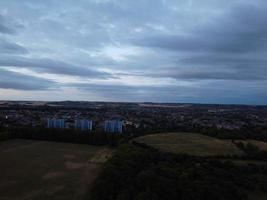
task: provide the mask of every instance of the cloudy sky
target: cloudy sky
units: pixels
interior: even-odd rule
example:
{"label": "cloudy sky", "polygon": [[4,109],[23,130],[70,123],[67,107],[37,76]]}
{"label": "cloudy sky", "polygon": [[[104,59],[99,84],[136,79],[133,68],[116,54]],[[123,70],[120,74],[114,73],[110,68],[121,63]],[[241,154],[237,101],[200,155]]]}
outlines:
{"label": "cloudy sky", "polygon": [[0,0],[0,100],[75,100],[108,101],[142,101],[165,102],[220,103],[247,104],[267,104],[267,0],[133,0],[22,0]]}

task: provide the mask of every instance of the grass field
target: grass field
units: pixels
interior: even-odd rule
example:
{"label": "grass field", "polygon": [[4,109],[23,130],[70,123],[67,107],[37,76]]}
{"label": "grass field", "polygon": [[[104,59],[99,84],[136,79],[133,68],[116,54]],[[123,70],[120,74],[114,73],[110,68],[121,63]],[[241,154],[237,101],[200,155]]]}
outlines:
{"label": "grass field", "polygon": [[151,146],[163,151],[175,153],[183,153],[193,155],[202,156],[225,155],[239,155],[243,153],[230,141],[222,140],[199,134],[189,133],[163,133],[161,134],[157,134],[142,136],[133,140],[140,143],[144,143]]}
{"label": "grass field", "polygon": [[40,200],[45,199],[72,199],[88,199],[87,194],[91,184],[97,176],[103,163],[112,155],[112,150],[105,147],[100,147],[85,145],[72,144],[26,140],[11,140],[0,143],[0,170],[1,174],[0,183],[0,200],[21,199],[19,200],[36,199]]}

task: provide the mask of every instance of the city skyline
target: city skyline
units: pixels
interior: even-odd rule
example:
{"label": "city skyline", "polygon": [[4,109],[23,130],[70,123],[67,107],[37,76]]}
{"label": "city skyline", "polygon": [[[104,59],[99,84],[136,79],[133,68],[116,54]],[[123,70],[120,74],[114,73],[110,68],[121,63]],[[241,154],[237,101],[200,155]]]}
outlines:
{"label": "city skyline", "polygon": [[249,1],[234,0],[230,1],[212,0],[193,1],[187,0],[139,0],[135,1],[101,0],[68,0],[64,1],[50,0],[45,1],[37,0],[1,0],[0,5],[0,100],[75,101],[153,102],[189,103],[242,104],[250,104],[267,105],[267,62],[266,58],[267,48],[267,2],[262,0]]}

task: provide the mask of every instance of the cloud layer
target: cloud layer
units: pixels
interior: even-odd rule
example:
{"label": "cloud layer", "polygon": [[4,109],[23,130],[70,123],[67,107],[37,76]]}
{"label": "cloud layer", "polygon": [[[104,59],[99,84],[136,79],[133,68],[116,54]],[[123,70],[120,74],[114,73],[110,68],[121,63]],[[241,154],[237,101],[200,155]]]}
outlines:
{"label": "cloud layer", "polygon": [[[16,0],[0,1],[0,99],[13,98],[6,93],[6,89],[12,89],[15,93],[31,89],[33,95],[36,90],[41,91],[44,99],[48,97],[46,90],[58,91],[58,95],[53,95],[49,100],[75,99],[88,100],[142,101],[224,103],[267,104],[266,86],[267,80],[267,61],[266,57],[267,49],[267,3],[263,0],[250,1],[246,0],[221,1],[217,0],[190,1],[184,0],[138,0],[134,1],[128,0],[123,1],[115,0],[95,0],[59,1],[55,0],[39,1],[28,0],[22,1]],[[25,91],[25,96],[21,95],[21,99],[28,99]]]}
{"label": "cloud layer", "polygon": [[31,76],[25,75],[18,73],[2,69],[0,69],[0,88],[8,89],[23,90],[47,90],[52,87],[55,87],[56,83],[53,82],[48,80]]}

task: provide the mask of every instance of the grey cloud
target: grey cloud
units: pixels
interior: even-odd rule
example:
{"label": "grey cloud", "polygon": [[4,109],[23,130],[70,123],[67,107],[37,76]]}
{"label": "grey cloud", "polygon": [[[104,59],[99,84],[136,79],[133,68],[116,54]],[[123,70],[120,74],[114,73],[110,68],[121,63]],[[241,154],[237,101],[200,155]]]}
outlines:
{"label": "grey cloud", "polygon": [[2,24],[0,24],[0,33],[7,34],[14,34],[15,32],[15,31]]}
{"label": "grey cloud", "polygon": [[205,67],[193,68],[192,67],[189,69],[165,68],[157,71],[156,73],[150,73],[150,76],[155,77],[169,77],[181,80],[237,80],[235,81],[244,80],[250,81],[255,80],[267,80],[267,73],[265,69],[265,68],[259,70],[259,68],[255,69],[248,68],[246,69],[237,69],[225,67],[221,69],[213,69]]}
{"label": "grey cloud", "polygon": [[[267,80],[267,60],[264,58],[256,58],[256,56],[247,56],[249,55],[240,58],[236,57],[212,56],[214,57],[204,56],[199,56],[183,59],[177,62],[187,66],[191,66],[192,71],[198,66],[200,66],[198,70],[203,72],[207,71],[209,74],[213,72],[215,77],[218,72],[218,76],[222,75],[222,78],[226,79],[241,80]],[[176,72],[179,73],[179,71]]]}
{"label": "grey cloud", "polygon": [[266,58],[267,48],[267,22],[266,18],[267,6],[266,2],[262,1],[256,1],[252,3],[246,2],[233,3],[228,10],[222,10],[221,14],[212,16],[204,23],[192,23],[190,27],[181,32],[163,33],[159,31],[153,32],[148,36],[141,35],[132,39],[132,43],[138,46],[148,48],[158,53],[159,57],[161,57],[162,52],[169,52],[169,55],[163,54],[169,59],[163,62],[161,58],[156,58],[159,62],[156,66],[156,70],[151,70],[151,72],[146,72],[145,75],[150,75],[154,77],[168,77],[180,80],[234,80],[238,81],[243,80],[251,81],[256,80],[267,80],[267,62]]}
{"label": "grey cloud", "polygon": [[7,26],[9,25],[6,25],[4,17],[0,14],[0,33],[5,34],[14,34],[15,32],[16,31],[11,28]]}
{"label": "grey cloud", "polygon": [[108,73],[102,72],[97,71],[93,69],[89,69],[88,67],[82,67],[70,64],[63,62],[45,58],[41,59],[34,59],[22,57],[1,57],[0,60],[0,67],[10,67],[29,68],[36,71],[54,74],[62,74],[67,75],[78,76],[94,78],[107,78],[111,76]]}
{"label": "grey cloud", "polygon": [[165,34],[161,35],[161,34],[153,36],[146,38],[137,39],[134,44],[146,47],[163,49],[184,52],[201,52],[201,53],[205,52],[232,53],[243,53],[254,50],[260,50],[266,48],[265,40],[262,41],[256,38],[247,38],[246,36],[242,37],[237,35],[227,36],[228,35],[221,36],[213,35],[209,35],[202,33],[198,33],[201,35],[188,36],[166,35]]}
{"label": "grey cloud", "polygon": [[15,43],[12,43],[3,39],[0,38],[0,54],[27,54],[28,52],[28,50],[22,46]]}
{"label": "grey cloud", "polygon": [[216,55],[208,54],[210,55],[193,56],[176,60],[176,62],[179,62],[183,64],[196,64],[196,65],[200,63],[206,65],[232,65],[230,66],[242,64],[253,65],[261,66],[267,64],[267,59],[263,58],[265,57],[261,57],[257,58],[256,56],[250,56],[246,55],[241,57],[236,56],[220,55],[221,56]]}
{"label": "grey cloud", "polygon": [[25,90],[46,90],[51,89],[57,87],[57,85],[55,82],[48,80],[31,76],[26,75],[14,72],[8,71],[9,70],[0,69],[0,88],[5,89]]}
{"label": "grey cloud", "polygon": [[239,4],[235,6],[229,11],[222,16],[218,17],[211,17],[211,22],[207,22],[206,24],[196,25],[189,29],[187,33],[179,34],[170,34],[154,32],[149,36],[142,37],[133,39],[133,43],[137,45],[153,48],[158,48],[177,51],[199,52],[236,53],[242,53],[252,51],[266,50],[267,46],[267,27],[266,12],[267,10],[266,3],[261,3],[264,4],[260,6]]}
{"label": "grey cloud", "polygon": [[245,56],[239,57],[215,55],[209,55],[197,56],[193,56],[181,59],[175,59],[173,62],[173,67],[161,67],[157,70],[151,73],[148,72],[146,73],[156,77],[171,77],[177,79],[189,80],[193,79],[198,80],[207,80],[211,79],[218,80],[245,80],[249,81],[254,80],[267,80],[267,72],[266,68],[267,64],[267,60],[264,58],[256,58],[256,56]]}
{"label": "grey cloud", "polygon": [[[167,86],[138,86],[116,85],[109,85],[87,84],[70,84],[65,86],[72,87],[80,89],[83,93],[95,96],[103,100],[112,101],[123,101],[142,102],[146,101],[153,102],[174,102],[197,103],[233,103],[233,102],[241,104],[266,104],[267,95],[262,86],[262,82],[258,81],[254,81],[253,83],[245,81],[241,81],[242,85],[233,80],[229,80],[226,84],[225,81],[218,80],[212,83],[214,84],[205,83],[201,82],[200,84],[188,86],[171,85]],[[264,84],[267,84],[266,80]]]}
{"label": "grey cloud", "polygon": [[97,96],[102,99],[109,101],[134,101],[138,102],[143,101],[153,101],[166,102],[173,101],[178,98],[183,97],[181,98],[193,96],[190,94],[182,94],[181,91],[186,89],[186,88],[171,86],[143,86],[121,85],[115,85],[111,84],[107,85],[99,84],[90,84],[84,83],[86,84],[69,84],[65,86],[72,87],[81,90],[81,91],[92,95]]}

